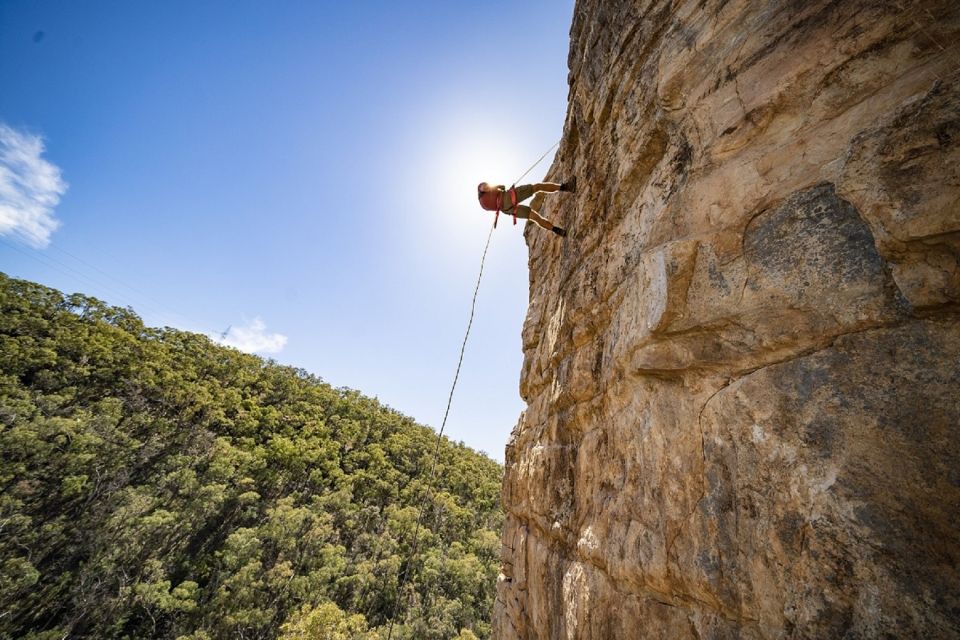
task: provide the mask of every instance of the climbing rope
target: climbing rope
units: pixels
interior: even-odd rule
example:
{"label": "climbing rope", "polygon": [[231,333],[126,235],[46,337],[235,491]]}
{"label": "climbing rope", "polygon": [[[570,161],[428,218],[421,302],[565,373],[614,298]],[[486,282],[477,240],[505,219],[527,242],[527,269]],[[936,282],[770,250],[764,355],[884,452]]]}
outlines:
{"label": "climbing rope", "polygon": [[[397,596],[389,623],[387,640],[392,640],[392,633],[402,596],[402,592],[409,572],[418,551],[418,537],[422,524],[422,520],[425,510],[424,506],[433,485],[443,435],[448,418],[454,393],[463,363],[466,345],[470,334],[475,314],[476,302],[482,278],[486,259],[496,224],[494,223],[490,229],[482,255],[479,272],[472,298],[469,319],[461,347],[458,362],[448,398],[440,429],[438,432],[426,489],[418,507],[418,514],[415,527],[410,554],[398,581]],[[531,171],[555,148],[560,144],[559,139],[539,157],[514,183],[515,184],[524,178]],[[411,585],[415,584],[411,578]]]}
{"label": "climbing rope", "polygon": [[539,157],[537,161],[532,164],[523,174],[515,180],[513,184],[517,184],[528,174],[554,149],[560,144],[561,140],[559,140],[552,145]]}
{"label": "climbing rope", "polygon": [[[446,408],[437,438],[427,485],[428,490],[432,487],[444,431],[451,406],[453,396],[462,366],[467,342],[475,315],[475,307],[486,258],[491,241],[494,227],[491,226],[481,260],[480,269],[472,299],[469,320],[461,347],[458,363],[448,397]],[[387,640],[391,640],[394,623],[398,609],[404,584],[411,565],[418,552],[418,536],[421,526],[425,500],[421,500],[412,543],[411,553],[402,573],[398,584],[397,597],[389,624]],[[424,498],[428,495],[425,491]]]}

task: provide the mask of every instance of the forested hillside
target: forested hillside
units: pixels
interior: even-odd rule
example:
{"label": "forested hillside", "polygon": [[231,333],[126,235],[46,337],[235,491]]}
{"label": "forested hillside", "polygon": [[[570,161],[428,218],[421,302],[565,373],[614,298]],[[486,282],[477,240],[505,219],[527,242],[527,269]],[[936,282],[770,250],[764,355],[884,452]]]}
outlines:
{"label": "forested hillside", "polygon": [[[110,307],[83,295],[69,295],[0,274],[0,638],[58,639],[65,638],[382,638],[397,597],[397,577],[408,557],[436,433],[354,391],[334,388],[309,374],[216,345],[204,336],[168,329],[150,329],[130,310]],[[394,627],[393,638],[487,637],[499,556],[501,467],[462,445],[442,442],[436,487],[426,512],[413,571],[417,576],[406,625]]]}

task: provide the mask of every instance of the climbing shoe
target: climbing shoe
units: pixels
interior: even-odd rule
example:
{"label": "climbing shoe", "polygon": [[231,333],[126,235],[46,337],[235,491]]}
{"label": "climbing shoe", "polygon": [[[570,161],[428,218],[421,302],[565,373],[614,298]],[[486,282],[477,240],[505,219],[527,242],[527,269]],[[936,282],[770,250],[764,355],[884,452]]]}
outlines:
{"label": "climbing shoe", "polygon": [[561,183],[560,191],[569,192],[573,193],[576,192],[577,183],[577,179],[578,178],[574,177],[569,180],[565,182]]}
{"label": "climbing shoe", "polygon": [[563,228],[557,226],[553,226],[552,231],[556,234],[562,237],[566,237],[567,233],[567,231]]}

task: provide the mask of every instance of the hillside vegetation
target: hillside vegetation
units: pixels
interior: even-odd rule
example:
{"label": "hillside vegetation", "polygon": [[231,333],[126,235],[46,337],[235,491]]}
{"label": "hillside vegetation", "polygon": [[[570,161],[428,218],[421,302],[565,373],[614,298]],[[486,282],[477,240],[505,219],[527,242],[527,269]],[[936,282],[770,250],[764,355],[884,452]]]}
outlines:
{"label": "hillside vegetation", "polygon": [[[435,432],[357,392],[334,388],[309,374],[216,345],[204,336],[171,329],[148,329],[134,313],[82,295],[70,295],[0,275],[0,638],[57,639],[66,638],[386,638],[386,626],[398,597],[397,578],[409,556],[418,510],[435,444]],[[417,577],[415,591],[402,594],[407,623],[394,627],[393,638],[488,637],[499,553],[501,467],[468,448],[445,440],[412,571]]]}

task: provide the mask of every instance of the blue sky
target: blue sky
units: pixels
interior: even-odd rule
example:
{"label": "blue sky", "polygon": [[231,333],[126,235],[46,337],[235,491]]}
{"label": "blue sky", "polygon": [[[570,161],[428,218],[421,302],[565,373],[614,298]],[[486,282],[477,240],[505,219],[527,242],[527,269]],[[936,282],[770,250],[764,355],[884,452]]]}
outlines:
{"label": "blue sky", "polygon": [[[490,217],[476,206],[475,185],[482,180],[510,183],[560,137],[566,107],[566,59],[573,0],[498,3],[230,1],[193,2],[0,0],[0,170],[0,261],[0,270],[70,292],[80,291],[138,311],[150,325],[167,325],[209,334],[230,329],[228,339],[319,375],[332,384],[357,389],[438,429],[460,347]],[[522,228],[502,221],[493,238],[474,324],[446,433],[502,461],[504,445],[523,405],[517,390],[522,357],[520,335],[527,304],[528,277]],[[552,161],[552,153],[529,177],[539,178]]]}

